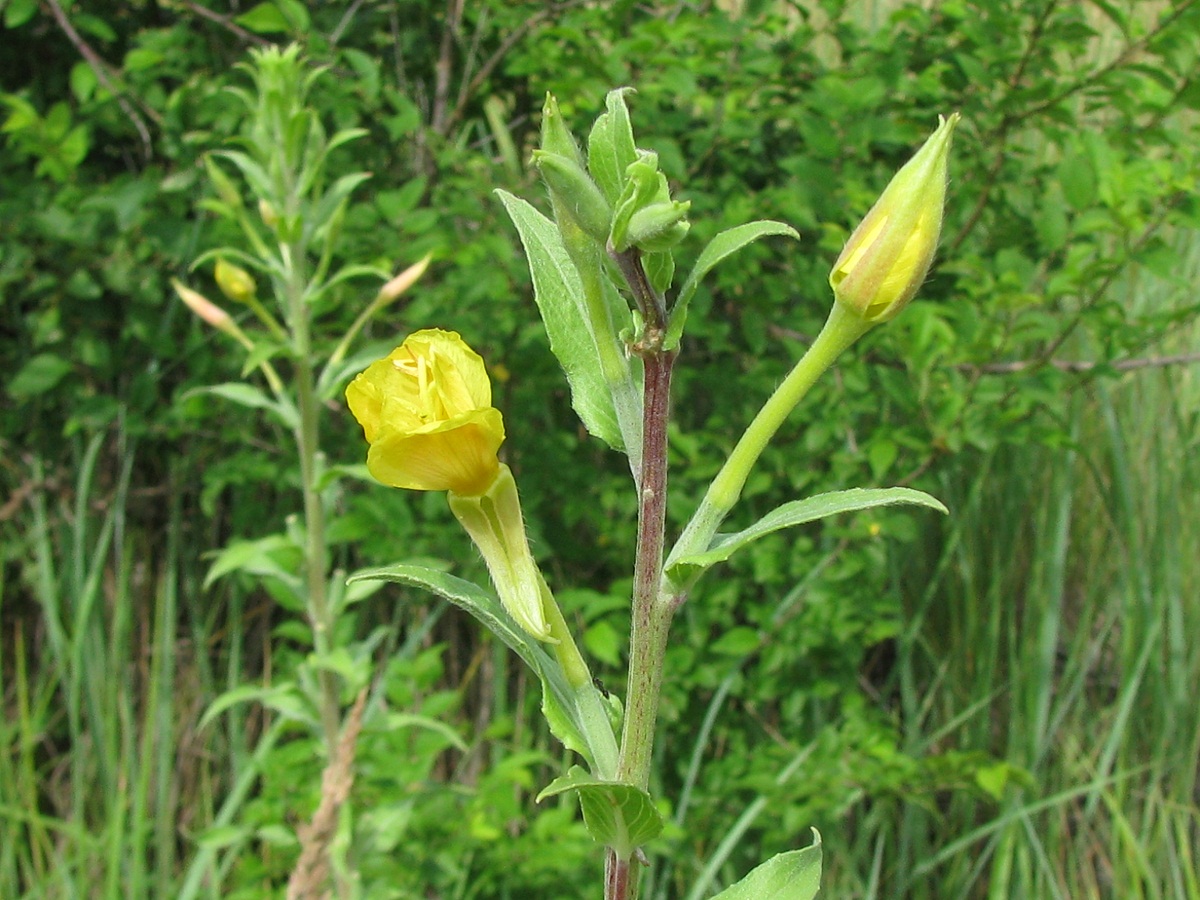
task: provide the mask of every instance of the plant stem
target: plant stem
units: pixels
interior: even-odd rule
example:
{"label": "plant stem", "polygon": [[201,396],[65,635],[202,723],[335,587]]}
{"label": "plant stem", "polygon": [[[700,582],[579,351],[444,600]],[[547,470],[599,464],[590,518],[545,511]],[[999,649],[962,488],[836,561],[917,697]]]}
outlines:
{"label": "plant stem", "polygon": [[[667,440],[672,372],[677,352],[663,350],[666,322],[665,303],[650,284],[637,251],[614,252],[610,247],[610,255],[623,275],[644,318],[644,333],[633,349],[642,357],[644,366],[641,477],[638,482],[639,512],[633,587],[629,669],[621,744],[616,779],[648,791],[657,714],[669,628],[677,605],[660,597],[667,503]],[[605,900],[637,900],[639,871],[609,848],[606,861]]]}
{"label": "plant stem", "polygon": [[717,529],[739,498],[751,469],[777,430],[819,377],[827,370],[843,351],[869,330],[873,326],[838,303],[834,303],[826,323],[813,343],[757,414],[710,485],[699,507],[670,553],[668,564],[680,557],[707,549]]}
{"label": "plant stem", "polygon": [[645,404],[643,442],[643,477],[639,499],[639,519],[634,576],[629,673],[618,778],[646,790],[649,784],[649,772],[667,636],[674,609],[670,604],[660,603],[659,588],[664,544],[667,477],[667,430],[670,385],[675,352],[656,352],[645,356]]}
{"label": "plant stem", "polygon": [[[323,657],[328,653],[333,626],[327,598],[327,552],[324,529],[324,512],[317,482],[319,475],[319,402],[315,392],[310,329],[310,313],[304,298],[304,277],[299,268],[304,248],[294,244],[287,247],[284,257],[288,270],[286,289],[293,348],[298,417],[295,439],[300,462],[305,522],[306,545],[305,549],[308,610],[316,654]],[[340,707],[334,674],[324,667],[318,669],[320,692],[320,713],[326,748],[331,761],[338,745],[340,726]]]}
{"label": "plant stem", "polygon": [[608,900],[630,900],[636,895],[630,894],[631,882],[631,860],[620,858],[612,848],[608,848],[605,863],[605,880],[604,897]]}

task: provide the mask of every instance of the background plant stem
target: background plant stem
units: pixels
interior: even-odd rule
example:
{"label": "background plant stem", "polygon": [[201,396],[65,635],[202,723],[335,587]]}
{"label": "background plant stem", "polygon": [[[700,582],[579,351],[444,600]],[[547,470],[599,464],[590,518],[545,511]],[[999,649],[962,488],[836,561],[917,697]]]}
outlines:
{"label": "background plant stem", "polygon": [[[298,267],[303,257],[303,249],[293,245],[285,255],[289,268],[286,290],[295,359],[294,370],[299,422],[294,434],[300,462],[305,521],[306,546],[305,550],[308,614],[313,631],[315,653],[319,656],[327,654],[333,625],[327,597],[327,553],[324,530],[324,512],[317,483],[319,472],[319,405],[314,386],[314,376],[311,357],[310,314],[304,298],[304,277]],[[327,751],[332,758],[338,743],[340,724],[340,707],[335,677],[326,667],[317,669],[320,688],[320,715]]]}

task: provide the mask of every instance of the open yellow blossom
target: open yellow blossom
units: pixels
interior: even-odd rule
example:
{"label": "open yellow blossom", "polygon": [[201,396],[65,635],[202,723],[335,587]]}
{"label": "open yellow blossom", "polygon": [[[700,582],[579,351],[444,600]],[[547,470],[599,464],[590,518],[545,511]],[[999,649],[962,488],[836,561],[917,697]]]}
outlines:
{"label": "open yellow blossom", "polygon": [[345,392],[349,408],[363,428],[370,447],[366,464],[373,477],[385,484],[401,488],[436,491],[447,490],[463,496],[478,496],[489,490],[499,471],[497,452],[505,437],[501,413],[491,406],[491,387],[483,360],[456,333],[429,328],[412,334],[385,358],[374,363],[352,381]]}
{"label": "open yellow blossom", "polygon": [[947,163],[952,135],[959,118],[957,113],[940,120],[940,126],[913,157],[895,176],[847,242],[832,270],[830,280],[837,302],[852,310],[869,324],[876,324],[894,318],[913,297],[927,274],[936,249],[941,229],[947,182]]}

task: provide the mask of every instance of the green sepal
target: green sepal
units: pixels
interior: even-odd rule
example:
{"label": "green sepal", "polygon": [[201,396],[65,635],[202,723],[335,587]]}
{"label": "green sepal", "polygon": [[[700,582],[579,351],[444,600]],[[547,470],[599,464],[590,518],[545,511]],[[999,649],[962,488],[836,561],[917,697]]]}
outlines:
{"label": "green sepal", "polygon": [[896,504],[909,504],[932,508],[944,513],[949,512],[939,500],[921,491],[902,487],[878,489],[857,488],[827,493],[784,504],[766,515],[753,525],[737,533],[716,535],[708,548],[701,552],[689,554],[677,559],[668,559],[665,570],[667,578],[680,588],[689,587],[710,567],[727,559],[752,541],[781,529],[825,518],[837,514]]}
{"label": "green sepal", "polygon": [[556,779],[539,793],[537,801],[569,791],[578,793],[585,824],[594,840],[614,850],[620,859],[629,859],[636,849],[658,836],[663,830],[664,820],[649,794],[632,784],[595,779],[579,766],[573,766],[566,774]]}
{"label": "green sepal", "polygon": [[592,759],[578,716],[575,695],[558,662],[543,644],[524,631],[507,612],[495,595],[473,583],[438,570],[414,565],[399,564],[391,566],[362,571],[348,579],[349,585],[364,580],[382,580],[421,588],[440,596],[469,613],[522,659],[538,677],[542,688],[542,712],[556,738],[569,749],[579,754],[592,765]]}
{"label": "green sepal", "polygon": [[555,602],[543,588],[543,579],[529,548],[517,487],[510,468],[502,462],[492,483],[483,494],[459,494],[452,490],[447,493],[448,503],[455,517],[467,532],[483,557],[504,609],[529,635],[540,641],[553,641],[546,604]]}
{"label": "green sepal", "polygon": [[799,240],[799,234],[793,227],[780,222],[769,220],[759,220],[728,229],[717,234],[704,248],[680,290],[678,297],[670,313],[664,349],[675,349],[679,345],[687,318],[688,307],[704,276],[720,262],[738,250],[762,237],[773,235],[786,235]]}
{"label": "green sepal", "polygon": [[738,882],[716,895],[710,900],[813,900],[819,892],[822,869],[821,837],[817,830],[813,829],[813,842],[809,847],[779,854],[757,867]]}
{"label": "green sepal", "polygon": [[546,328],[552,350],[566,374],[571,388],[572,404],[587,430],[616,450],[624,451],[625,447],[611,392],[603,373],[585,313],[587,303],[581,278],[570,258],[557,227],[527,202],[503,190],[497,190],[498,195],[518,231],[528,259],[537,304]]}

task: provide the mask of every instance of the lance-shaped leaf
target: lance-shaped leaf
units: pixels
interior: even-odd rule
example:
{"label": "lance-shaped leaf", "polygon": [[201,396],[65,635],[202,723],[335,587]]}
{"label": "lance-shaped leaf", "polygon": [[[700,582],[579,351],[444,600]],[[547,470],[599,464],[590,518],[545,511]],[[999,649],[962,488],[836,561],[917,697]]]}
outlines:
{"label": "lance-shaped leaf", "polygon": [[626,168],[637,159],[637,153],[628,110],[624,100],[625,94],[633,92],[631,88],[621,88],[609,92],[606,98],[607,112],[598,117],[588,138],[588,169],[611,205],[616,203],[624,188]]}
{"label": "lance-shaped leaf", "polygon": [[946,507],[934,497],[921,491],[900,487],[879,489],[857,488],[822,494],[802,500],[787,503],[777,508],[748,528],[737,533],[716,535],[707,550],[668,561],[666,575],[679,587],[689,586],[706,570],[717,563],[727,560],[736,552],[754,540],[784,528],[818,520],[832,515],[894,504],[908,504],[928,507],[947,513]]}
{"label": "lance-shaped leaf", "polygon": [[665,345],[666,349],[674,349],[679,344],[686,321],[689,304],[705,275],[720,262],[743,247],[763,237],[771,235],[786,235],[799,240],[799,235],[794,228],[783,223],[770,220],[759,220],[731,228],[721,232],[712,239],[701,253],[682,287],[670,314]]}
{"label": "lance-shaped leaf", "polygon": [[613,849],[621,859],[628,859],[636,849],[659,835],[664,827],[663,817],[647,793],[634,785],[596,779],[578,766],[573,766],[566,774],[556,779],[538,794],[537,801],[572,790],[578,794],[586,826],[595,840]]}
{"label": "lance-shaped leaf", "polygon": [[290,428],[298,427],[299,415],[294,405],[285,398],[272,399],[266,393],[252,385],[239,382],[231,382],[190,390],[184,394],[182,398],[208,393],[247,407],[266,410],[276,416],[281,423]]}
{"label": "lance-shaped leaf", "polygon": [[505,610],[496,596],[473,583],[438,570],[420,566],[400,564],[357,573],[347,580],[351,584],[365,580],[383,580],[422,588],[440,596],[468,612],[525,661],[538,677],[542,687],[542,711],[553,733],[565,746],[591,761],[591,754],[584,737],[574,693],[556,659],[544,649],[542,644],[519,626]]}
{"label": "lance-shaped leaf", "polygon": [[547,331],[551,348],[565,372],[571,389],[572,405],[589,432],[617,450],[625,449],[610,389],[605,380],[595,345],[584,311],[586,302],[582,281],[568,254],[555,224],[523,200],[499,189],[498,194],[518,231],[528,259],[537,304]]}
{"label": "lance-shaped leaf", "polygon": [[715,896],[710,900],[813,900],[819,891],[822,866],[820,834],[813,828],[814,839],[813,844],[806,848],[780,854],[757,867],[741,880]]}

